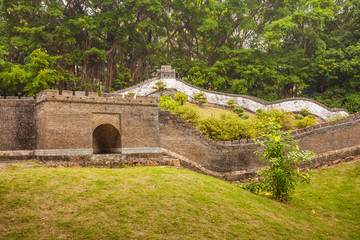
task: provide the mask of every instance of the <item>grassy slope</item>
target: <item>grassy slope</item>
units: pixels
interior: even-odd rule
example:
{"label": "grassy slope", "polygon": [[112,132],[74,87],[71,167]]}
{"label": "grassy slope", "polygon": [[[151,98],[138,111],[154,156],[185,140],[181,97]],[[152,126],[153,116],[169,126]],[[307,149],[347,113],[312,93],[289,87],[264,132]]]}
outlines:
{"label": "grassy slope", "polygon": [[[283,204],[242,190],[229,183],[185,170],[179,170],[169,167],[151,167],[115,169],[82,168],[10,167],[0,168],[0,239],[7,239],[180,239],[331,239],[355,239],[360,237],[360,208],[359,204],[360,194],[359,184],[360,162],[319,170],[314,176],[312,185],[300,185],[290,205]],[[317,213],[312,213],[313,208]]]}
{"label": "grassy slope", "polygon": [[[214,107],[204,106],[200,107],[199,105],[190,103],[185,103],[196,107],[199,111],[201,120],[202,119],[203,119],[212,115],[213,115],[218,118],[224,113],[229,114],[231,111],[227,109],[218,107]],[[244,113],[250,116],[252,116],[255,114],[245,111]]]}

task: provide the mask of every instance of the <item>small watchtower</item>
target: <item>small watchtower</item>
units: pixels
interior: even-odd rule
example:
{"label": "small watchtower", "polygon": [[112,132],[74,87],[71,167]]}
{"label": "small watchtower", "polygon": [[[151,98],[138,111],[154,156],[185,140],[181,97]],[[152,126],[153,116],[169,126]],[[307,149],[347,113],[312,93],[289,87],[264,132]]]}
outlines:
{"label": "small watchtower", "polygon": [[162,65],[160,70],[158,70],[158,72],[157,76],[161,79],[174,79],[176,78],[176,74],[174,69],[170,68],[172,67],[167,65]]}

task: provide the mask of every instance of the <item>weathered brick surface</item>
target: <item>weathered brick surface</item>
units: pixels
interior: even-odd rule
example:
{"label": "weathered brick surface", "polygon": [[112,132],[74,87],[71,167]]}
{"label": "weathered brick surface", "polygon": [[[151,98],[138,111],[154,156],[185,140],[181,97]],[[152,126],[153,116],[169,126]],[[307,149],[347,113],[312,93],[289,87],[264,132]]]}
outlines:
{"label": "weathered brick surface", "polygon": [[35,103],[33,99],[0,99],[0,150],[30,150],[34,149],[34,145],[35,137],[34,133],[35,127],[35,121],[34,117]]}
{"label": "weathered brick surface", "polygon": [[119,147],[125,148],[148,147],[159,147],[158,109],[156,99],[151,98],[125,99],[117,97],[113,98],[97,97],[86,97],[78,94],[78,97],[74,96],[61,96],[55,91],[47,91],[40,93],[37,97],[36,115],[37,125],[37,134],[36,149],[91,149],[93,146],[93,132],[99,125],[106,124],[110,124],[116,128],[120,133],[121,143]]}

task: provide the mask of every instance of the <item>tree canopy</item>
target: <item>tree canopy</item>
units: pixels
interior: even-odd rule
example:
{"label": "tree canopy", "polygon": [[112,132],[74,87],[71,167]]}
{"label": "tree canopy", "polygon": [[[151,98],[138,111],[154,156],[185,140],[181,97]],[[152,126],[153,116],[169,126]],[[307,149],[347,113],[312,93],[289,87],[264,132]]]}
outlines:
{"label": "tree canopy", "polygon": [[122,1],[104,0],[0,0],[0,95],[31,96],[44,89],[50,88],[97,91],[110,91],[120,89],[142,81],[152,76],[161,65],[167,64],[176,69],[180,77],[192,84],[212,90],[256,96],[270,101],[288,97],[304,96],[315,99],[331,107],[344,107],[353,112],[360,111],[360,0],[173,0],[126,0]]}

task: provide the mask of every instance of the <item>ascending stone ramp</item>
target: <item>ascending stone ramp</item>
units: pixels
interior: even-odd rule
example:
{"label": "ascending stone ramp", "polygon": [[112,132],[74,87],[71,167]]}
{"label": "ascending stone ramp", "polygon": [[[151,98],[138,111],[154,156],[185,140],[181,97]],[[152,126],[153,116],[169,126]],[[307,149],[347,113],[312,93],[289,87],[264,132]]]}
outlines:
{"label": "ascending stone ramp", "polygon": [[289,112],[298,112],[303,109],[307,110],[312,114],[317,116],[324,120],[329,120],[338,116],[350,115],[345,109],[337,109],[335,108],[331,109],[320,103],[314,100],[305,98],[290,98],[272,102],[268,102],[254,97],[244,95],[230,94],[206,90],[192,85],[180,79],[170,78],[161,79],[159,78],[153,78],[133,86],[113,93],[113,95],[120,95],[125,96],[129,93],[134,93],[138,96],[146,96],[151,95],[155,92],[154,88],[156,83],[160,80],[166,84],[166,89],[176,90],[177,91],[185,94],[191,98],[196,94],[201,93],[205,93],[208,103],[218,105],[227,106],[227,102],[231,99],[236,99],[238,106],[255,113],[257,109],[262,109],[266,110],[271,109],[283,109]]}

